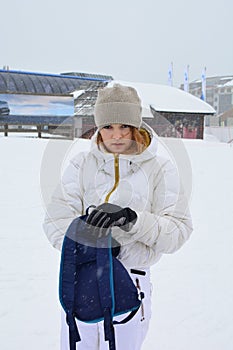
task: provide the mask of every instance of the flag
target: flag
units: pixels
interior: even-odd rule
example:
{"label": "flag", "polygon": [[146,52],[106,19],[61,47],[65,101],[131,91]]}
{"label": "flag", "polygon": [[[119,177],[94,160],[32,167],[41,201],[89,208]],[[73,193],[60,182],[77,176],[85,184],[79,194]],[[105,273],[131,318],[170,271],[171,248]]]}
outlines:
{"label": "flag", "polygon": [[171,63],[168,70],[168,85],[173,86],[173,64],[171,61]]}
{"label": "flag", "polygon": [[206,67],[205,67],[202,72],[201,81],[202,85],[201,89],[202,87],[201,94],[201,99],[204,101],[206,101]]}
{"label": "flag", "polygon": [[184,91],[189,92],[189,65],[187,65],[187,66],[184,73]]}

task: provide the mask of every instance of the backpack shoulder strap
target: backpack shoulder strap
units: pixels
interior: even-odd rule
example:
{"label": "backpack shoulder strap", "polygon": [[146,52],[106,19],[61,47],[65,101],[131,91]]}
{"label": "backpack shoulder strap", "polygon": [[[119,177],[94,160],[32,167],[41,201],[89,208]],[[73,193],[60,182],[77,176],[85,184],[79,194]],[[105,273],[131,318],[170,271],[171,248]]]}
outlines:
{"label": "backpack shoulder strap", "polygon": [[115,304],[114,288],[113,277],[113,266],[111,240],[111,232],[109,232],[108,236],[102,238],[97,241],[97,254],[96,258],[97,266],[97,270],[99,271],[98,280],[97,278],[98,284],[100,300],[104,315],[104,326],[105,340],[109,342],[109,350],[115,350],[115,337],[113,323],[113,319]]}

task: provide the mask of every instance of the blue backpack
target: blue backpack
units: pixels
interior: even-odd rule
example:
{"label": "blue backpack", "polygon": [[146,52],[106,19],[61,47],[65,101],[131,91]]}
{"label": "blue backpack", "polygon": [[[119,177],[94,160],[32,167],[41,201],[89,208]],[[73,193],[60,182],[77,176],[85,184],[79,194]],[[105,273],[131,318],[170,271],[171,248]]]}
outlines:
{"label": "blue backpack", "polygon": [[[140,307],[144,295],[134,284],[128,272],[122,264],[117,258],[120,248],[114,245],[114,241],[111,236],[111,233],[106,237],[99,239],[93,243],[90,237],[86,233],[85,222],[87,215],[85,215],[75,219],[70,225],[64,238],[61,257],[60,267],[59,296],[60,302],[66,314],[66,319],[69,329],[70,350],[76,350],[76,345],[81,339],[75,319],[89,323],[95,323],[104,320],[104,326],[105,340],[109,342],[109,350],[115,350],[114,325],[127,323],[136,313]],[[114,316],[129,313],[123,320],[117,322],[113,320]]]}

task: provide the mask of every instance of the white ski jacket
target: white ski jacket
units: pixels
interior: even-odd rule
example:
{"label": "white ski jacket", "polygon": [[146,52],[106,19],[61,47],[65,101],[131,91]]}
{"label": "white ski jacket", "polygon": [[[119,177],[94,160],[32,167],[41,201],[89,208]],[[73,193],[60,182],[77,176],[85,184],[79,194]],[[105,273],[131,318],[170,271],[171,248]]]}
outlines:
{"label": "white ski jacket", "polygon": [[161,158],[157,154],[157,136],[144,122],[143,127],[151,134],[151,142],[145,151],[140,154],[114,156],[114,154],[103,151],[96,145],[96,135],[93,136],[91,150],[77,154],[71,161],[62,178],[61,183],[56,190],[48,207],[44,225],[44,229],[49,240],[55,248],[61,249],[64,234],[72,220],[78,216],[85,214],[86,209],[91,205],[97,206],[103,203],[109,193],[109,202],[124,207],[129,207],[137,213],[137,221],[130,231],[126,232],[117,227],[113,227],[112,232],[113,237],[121,244],[121,249],[118,257],[127,268],[147,268],[154,264],[160,258],[163,253],[172,253],[179,249],[189,237],[192,231],[192,224],[187,201],[184,193],[181,187],[177,169],[168,159]]}

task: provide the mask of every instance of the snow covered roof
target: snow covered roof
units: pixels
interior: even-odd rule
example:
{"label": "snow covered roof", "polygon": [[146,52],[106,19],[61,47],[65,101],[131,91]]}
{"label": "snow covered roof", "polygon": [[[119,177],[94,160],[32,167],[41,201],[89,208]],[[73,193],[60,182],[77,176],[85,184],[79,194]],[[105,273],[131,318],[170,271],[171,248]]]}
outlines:
{"label": "snow covered roof", "polygon": [[224,86],[233,86],[233,79],[224,84]]}
{"label": "snow covered roof", "polygon": [[73,95],[74,99],[78,98],[80,96],[86,91],[84,90],[80,89],[82,90],[76,90],[73,92],[71,92],[71,95]]}
{"label": "snow covered roof", "polygon": [[144,118],[147,110],[149,112],[150,106],[154,109],[159,112],[172,112],[189,113],[210,114],[214,114],[217,112],[209,104],[198,98],[180,89],[173,87],[164,85],[133,82],[128,82],[116,80],[112,80],[107,86],[111,86],[115,83],[119,83],[123,85],[133,86],[137,91],[142,101],[143,109],[144,113],[143,114]]}

